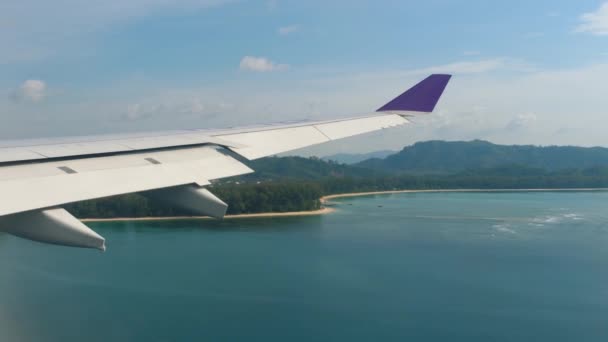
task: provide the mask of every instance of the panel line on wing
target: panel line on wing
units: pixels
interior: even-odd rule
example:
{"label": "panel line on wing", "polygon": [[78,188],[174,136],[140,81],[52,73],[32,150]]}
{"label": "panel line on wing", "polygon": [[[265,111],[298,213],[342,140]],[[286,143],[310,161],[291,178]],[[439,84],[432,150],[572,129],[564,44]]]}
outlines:
{"label": "panel line on wing", "polygon": [[61,170],[62,171],[63,171],[68,174],[75,174],[78,172],[74,170],[69,167],[65,166],[61,166],[57,168]]}
{"label": "panel line on wing", "polygon": [[332,139],[326,134],[315,125],[313,127],[319,132],[326,137],[329,141],[334,140]]}

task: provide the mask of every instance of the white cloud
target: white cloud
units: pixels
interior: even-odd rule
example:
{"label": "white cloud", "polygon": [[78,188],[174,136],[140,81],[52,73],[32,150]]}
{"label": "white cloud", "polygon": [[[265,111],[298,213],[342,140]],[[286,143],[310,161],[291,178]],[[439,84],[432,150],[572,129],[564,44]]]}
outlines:
{"label": "white cloud", "polygon": [[245,71],[266,72],[281,70],[287,69],[285,68],[289,67],[285,64],[278,64],[264,57],[244,56],[240,63],[240,69]]}
{"label": "white cloud", "polygon": [[277,33],[282,36],[286,36],[291,34],[299,30],[299,27],[296,25],[288,25],[290,26],[280,27],[277,31]]}
{"label": "white cloud", "polygon": [[506,124],[506,129],[511,130],[519,130],[529,128],[533,123],[537,121],[537,115],[534,113],[523,113],[525,114],[520,114],[515,117],[510,121]]}
{"label": "white cloud", "polygon": [[581,23],[576,27],[575,32],[581,32],[590,33],[596,35],[608,35],[608,2],[604,2],[595,12],[586,13],[580,16]]}
{"label": "white cloud", "polygon": [[128,120],[138,120],[142,119],[147,116],[144,114],[146,113],[143,109],[142,105],[138,103],[134,104],[127,105],[127,109],[125,113],[124,118]]}
{"label": "white cloud", "polygon": [[162,104],[147,105],[140,103],[128,104],[125,113],[120,117],[121,121],[123,119],[130,121],[139,121],[149,119],[157,115],[161,114],[165,106]]}
{"label": "white cloud", "polygon": [[476,74],[485,73],[502,69],[517,71],[529,71],[533,69],[530,65],[523,61],[509,58],[492,58],[494,59],[489,59],[474,61],[463,61],[425,68],[423,68],[411,71],[410,73],[417,74],[445,73],[460,74]]}
{"label": "white cloud", "polygon": [[13,97],[16,100],[21,101],[38,102],[42,100],[46,95],[47,87],[45,81],[31,79],[24,81],[20,87],[14,92]]}
{"label": "white cloud", "polygon": [[[199,95],[200,91],[176,90],[158,93],[152,96],[137,99],[133,102],[122,106],[120,115],[113,115],[114,121],[121,122],[135,122],[142,125],[149,123],[156,124],[164,121],[168,118],[173,118],[173,124],[181,125],[180,121],[184,122],[189,120],[195,122],[196,127],[202,127],[201,120],[207,124],[209,119],[213,119],[232,110],[235,106],[215,96],[205,97]],[[188,126],[188,124],[183,124],[182,128]]]}

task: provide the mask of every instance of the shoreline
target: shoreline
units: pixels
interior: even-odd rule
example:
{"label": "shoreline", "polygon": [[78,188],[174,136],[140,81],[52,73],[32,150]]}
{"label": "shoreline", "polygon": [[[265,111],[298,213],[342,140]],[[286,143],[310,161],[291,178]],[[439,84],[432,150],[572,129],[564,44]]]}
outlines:
{"label": "shoreline", "polygon": [[[253,213],[247,214],[226,215],[223,219],[257,218],[283,217],[306,216],[312,216],[328,214],[335,211],[335,208],[323,207],[321,209],[310,211],[282,212]],[[88,218],[80,219],[81,222],[115,222],[138,221],[163,221],[186,220],[215,220],[211,217],[207,216],[169,216],[167,217],[143,217],[121,218]]]}
{"label": "shoreline", "polygon": [[[560,188],[556,189],[546,188],[540,188],[538,189],[445,189],[409,190],[393,190],[364,192],[335,194],[323,196],[319,199],[322,205],[321,209],[310,211],[280,212],[254,213],[246,214],[226,215],[223,219],[256,218],[289,217],[323,215],[335,212],[338,209],[323,206],[328,203],[333,199],[342,198],[392,194],[409,193],[446,193],[469,192],[476,192],[480,193],[489,192],[587,192],[608,191],[608,188]],[[184,220],[209,220],[213,218],[206,216],[174,216],[172,217],[148,217],[114,218],[88,218],[80,219],[81,222],[116,222],[139,221],[161,221]]]}
{"label": "shoreline", "polygon": [[608,188],[530,188],[528,189],[442,189],[398,190],[377,191],[365,192],[350,193],[336,194],[323,196],[320,200],[322,204],[332,199],[341,198],[367,196],[389,194],[412,193],[448,193],[471,192],[476,192],[480,193],[489,192],[591,192],[608,191]]}

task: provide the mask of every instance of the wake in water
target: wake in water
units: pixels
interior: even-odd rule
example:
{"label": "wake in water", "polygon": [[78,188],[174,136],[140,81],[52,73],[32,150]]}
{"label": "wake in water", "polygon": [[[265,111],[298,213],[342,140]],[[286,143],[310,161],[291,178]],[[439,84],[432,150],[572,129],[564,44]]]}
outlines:
{"label": "wake in water", "polygon": [[494,233],[505,235],[515,235],[527,232],[532,228],[537,230],[540,229],[547,229],[553,226],[568,224],[586,220],[582,214],[568,212],[570,213],[551,214],[538,216],[524,217],[505,217],[471,216],[450,216],[428,215],[416,215],[411,217],[422,219],[442,220],[451,221],[459,220],[476,221],[491,221],[492,236],[496,236]]}
{"label": "wake in water", "polygon": [[538,216],[529,218],[518,218],[506,219],[501,223],[492,225],[492,228],[497,232],[509,234],[516,234],[521,232],[529,227],[540,228],[546,228],[552,225],[569,224],[578,221],[586,220],[581,214],[575,213],[562,213],[560,214]]}
{"label": "wake in water", "polygon": [[499,232],[504,233],[513,234],[517,234],[517,232],[511,228],[512,227],[508,224],[496,224],[491,227],[493,228]]}

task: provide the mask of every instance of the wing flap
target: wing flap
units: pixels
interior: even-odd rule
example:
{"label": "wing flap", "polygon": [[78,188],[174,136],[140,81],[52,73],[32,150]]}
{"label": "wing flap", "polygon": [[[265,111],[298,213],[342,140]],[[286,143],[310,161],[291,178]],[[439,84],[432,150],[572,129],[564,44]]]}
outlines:
{"label": "wing flap", "polygon": [[66,158],[137,152],[144,152],[148,150],[194,146],[211,145],[234,147],[238,146],[227,141],[212,137],[205,131],[194,131],[190,133],[185,133],[181,132],[167,132],[154,136],[138,136],[127,138],[105,137],[101,136],[80,140],[76,137],[73,142],[52,141],[47,144],[42,144],[38,141],[33,144],[25,143],[21,146],[12,146],[0,147],[0,163],[15,163],[31,161],[41,161],[60,158]]}
{"label": "wing flap", "polygon": [[207,185],[210,180],[253,172],[250,168],[236,160],[210,147],[198,148],[134,155],[103,157],[69,161],[61,161],[0,168],[0,193],[10,200],[0,202],[0,216],[13,214],[21,212],[52,207],[73,202],[129,193],[145,191],[189,184]]}

